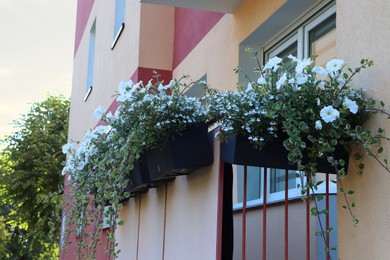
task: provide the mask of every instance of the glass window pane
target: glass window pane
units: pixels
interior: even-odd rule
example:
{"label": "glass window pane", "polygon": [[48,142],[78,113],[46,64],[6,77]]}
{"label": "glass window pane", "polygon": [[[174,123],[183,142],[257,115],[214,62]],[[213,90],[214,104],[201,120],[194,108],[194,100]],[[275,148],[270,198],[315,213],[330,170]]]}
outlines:
{"label": "glass window pane", "polygon": [[[247,201],[255,200],[260,198],[261,194],[261,184],[262,168],[256,167],[247,166]],[[233,177],[233,203],[239,203],[243,202],[244,177],[244,166],[241,165],[237,165],[236,176]]]}
{"label": "glass window pane", "polygon": [[[270,188],[270,193],[280,192],[285,190],[285,170],[283,169],[271,169]],[[292,189],[296,188],[297,183],[296,182],[295,171],[289,171],[288,176],[288,189]]]}
{"label": "glass window pane", "polygon": [[283,59],[283,63],[285,63],[291,61],[287,58],[290,54],[296,57],[297,57],[297,44],[296,42],[294,43],[282,51],[277,54],[278,57]]}
{"label": "glass window pane", "polygon": [[309,52],[311,56],[316,56],[315,61],[316,65],[323,66],[330,60],[336,58],[336,17],[337,16],[333,15],[320,24],[310,31],[309,36]]}

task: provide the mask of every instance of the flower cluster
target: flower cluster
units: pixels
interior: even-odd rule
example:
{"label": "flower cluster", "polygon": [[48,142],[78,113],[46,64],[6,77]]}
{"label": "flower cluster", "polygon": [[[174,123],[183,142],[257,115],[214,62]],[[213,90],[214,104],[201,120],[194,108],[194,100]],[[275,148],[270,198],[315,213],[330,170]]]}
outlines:
{"label": "flower cluster", "polygon": [[[105,204],[111,204],[110,212],[114,217],[110,223],[111,230],[115,230],[120,202],[131,194],[124,191],[128,181],[127,174],[131,174],[135,163],[146,150],[163,146],[173,136],[183,131],[189,126],[204,123],[207,119],[208,114],[199,98],[190,97],[183,94],[183,90],[198,82],[182,83],[187,77],[177,80],[173,80],[165,86],[162,81],[154,84],[150,80],[146,85],[142,82],[134,83],[130,81],[119,83],[116,99],[119,105],[114,114],[99,106],[92,115],[105,124],[85,133],[84,138],[81,142],[71,142],[63,146],[63,152],[69,154],[62,174],[68,174],[68,178],[71,189],[68,199],[73,218],[70,222],[78,225],[78,232],[82,233],[90,223],[94,223],[96,229],[101,229],[100,221]],[[92,194],[94,207],[89,206]],[[80,245],[81,249],[86,245]]]}
{"label": "flower cluster", "polygon": [[350,70],[351,76],[344,72],[345,64],[343,60],[335,59],[328,62],[325,68],[315,65],[314,61],[310,58],[302,60],[290,55],[286,63],[279,57],[272,58],[262,69],[257,69],[260,73],[260,77],[254,82],[250,81],[235,92],[228,92],[210,91],[207,98],[211,115],[217,119],[217,124],[221,129],[219,136],[223,140],[232,135],[245,135],[256,147],[260,148],[266,143],[284,132],[288,135],[284,143],[289,153],[289,159],[294,162],[300,163],[304,153],[311,151],[314,158],[333,151],[335,145],[349,138],[349,129],[361,124],[369,118],[372,99],[366,98],[362,90],[349,87],[352,76],[361,69],[372,65],[372,61],[362,60],[361,67],[354,71]]}

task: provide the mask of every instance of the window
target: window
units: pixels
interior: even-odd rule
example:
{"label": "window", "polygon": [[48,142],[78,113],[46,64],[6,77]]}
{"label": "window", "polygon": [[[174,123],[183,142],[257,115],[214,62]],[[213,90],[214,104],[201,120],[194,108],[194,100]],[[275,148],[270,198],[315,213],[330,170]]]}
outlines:
{"label": "window", "polygon": [[91,92],[93,87],[94,69],[95,50],[96,32],[96,19],[91,27],[89,41],[88,61],[87,79],[86,90],[86,95],[84,99],[85,102],[88,98]]}
{"label": "window", "polygon": [[264,47],[264,64],[269,59],[277,55],[285,61],[290,54],[300,59],[315,56],[315,61],[317,65],[324,66],[326,62],[334,58],[336,54],[336,21],[335,6],[333,6],[319,14],[301,23],[301,25],[288,33],[277,43],[272,42]]}
{"label": "window", "polygon": [[[263,60],[264,64],[271,58],[275,56],[282,58],[284,62],[288,61],[288,57],[290,54],[300,59],[315,56],[315,61],[316,65],[323,66],[330,60],[336,57],[336,18],[335,7],[334,5],[307,19],[307,16],[304,21],[298,21],[296,27],[289,31],[285,31],[283,36],[279,35],[272,41],[264,46],[263,51]],[[267,182],[264,186],[264,169],[259,167],[253,167],[247,166],[247,207],[259,205],[263,204],[264,190],[266,186],[267,203],[281,201],[285,199],[285,169],[267,169]],[[244,166],[237,165],[233,174],[233,208],[237,209],[242,208],[244,183]],[[288,195],[290,199],[301,197],[301,190],[297,187],[305,184],[303,174],[295,171],[288,171]],[[330,181],[330,193],[337,193],[336,184]],[[325,182],[318,187],[317,193],[324,193],[325,189]],[[325,180],[325,174],[316,174],[316,181]]]}
{"label": "window", "polygon": [[[267,189],[266,194],[268,203],[272,202],[276,202],[284,200],[285,192],[284,193],[285,181],[285,170],[281,169],[267,169],[267,186],[264,185],[264,168],[260,167],[247,166],[247,207],[255,206],[263,203],[263,197],[265,186]],[[242,208],[244,184],[244,166],[240,165],[236,165],[233,174],[233,199],[234,209]],[[296,176],[297,172],[292,170],[288,172],[288,180],[289,198],[297,198],[301,196],[299,188],[296,187],[299,185],[304,185],[304,182],[299,173],[299,177]]]}
{"label": "window", "polygon": [[115,11],[114,30],[114,37],[113,42],[111,46],[111,49],[115,49],[114,48],[125,26],[124,20],[125,18],[125,14],[126,0],[116,0],[115,7]]}

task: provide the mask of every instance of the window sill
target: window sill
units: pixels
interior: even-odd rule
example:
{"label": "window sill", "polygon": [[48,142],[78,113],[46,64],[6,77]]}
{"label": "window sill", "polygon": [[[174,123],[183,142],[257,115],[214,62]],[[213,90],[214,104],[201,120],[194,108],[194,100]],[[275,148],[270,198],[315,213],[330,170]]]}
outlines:
{"label": "window sill", "polygon": [[125,23],[122,23],[122,24],[117,33],[113,41],[111,46],[111,50],[113,50],[115,47],[125,27]]}

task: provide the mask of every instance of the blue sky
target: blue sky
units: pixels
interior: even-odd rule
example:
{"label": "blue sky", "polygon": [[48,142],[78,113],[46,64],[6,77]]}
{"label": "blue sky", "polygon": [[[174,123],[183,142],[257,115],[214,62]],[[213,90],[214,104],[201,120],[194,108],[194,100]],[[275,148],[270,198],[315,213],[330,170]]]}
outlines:
{"label": "blue sky", "polygon": [[76,0],[0,0],[0,137],[9,134],[13,131],[11,123],[13,119],[18,119],[21,114],[27,112],[32,102],[42,100],[47,93],[55,94],[60,92],[69,97],[71,91],[73,52],[76,10]]}

